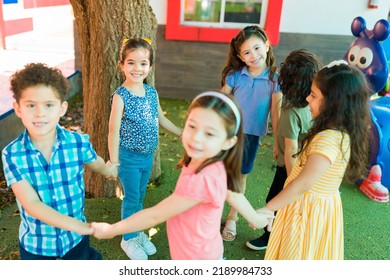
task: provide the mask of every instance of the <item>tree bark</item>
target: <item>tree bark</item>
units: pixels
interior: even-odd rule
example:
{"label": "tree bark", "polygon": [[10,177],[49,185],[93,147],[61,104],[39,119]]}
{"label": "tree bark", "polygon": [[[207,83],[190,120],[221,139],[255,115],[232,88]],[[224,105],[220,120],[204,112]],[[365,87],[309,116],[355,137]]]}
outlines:
{"label": "tree bark", "polygon": [[[153,49],[156,50],[157,21],[148,0],[70,0],[74,14],[81,56],[81,66],[83,89],[84,130],[90,137],[91,142],[98,154],[105,160],[109,160],[108,145],[108,124],[110,112],[110,96],[122,82],[122,77],[117,64],[121,43],[124,38],[146,37],[152,40]],[[85,176],[86,194],[92,197],[111,197],[118,193],[119,184],[106,180],[102,175],[94,174],[86,168]],[[160,174],[159,150],[157,148],[151,180],[157,178]],[[147,79],[154,85],[154,66]]]}

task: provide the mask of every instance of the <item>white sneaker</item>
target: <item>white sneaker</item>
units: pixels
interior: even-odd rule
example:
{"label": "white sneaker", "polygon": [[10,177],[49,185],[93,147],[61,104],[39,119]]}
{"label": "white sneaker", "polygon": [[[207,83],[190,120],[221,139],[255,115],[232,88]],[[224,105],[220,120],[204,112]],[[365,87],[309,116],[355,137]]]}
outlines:
{"label": "white sneaker", "polygon": [[152,255],[156,253],[157,251],[156,247],[155,246],[149,239],[148,235],[146,235],[142,230],[138,235],[138,241],[139,243],[142,247],[147,255]]}
{"label": "white sneaker", "polygon": [[138,240],[138,237],[136,237],[128,240],[124,240],[122,239],[121,243],[121,247],[128,257],[133,260],[147,260],[148,258],[144,250],[141,246]]}

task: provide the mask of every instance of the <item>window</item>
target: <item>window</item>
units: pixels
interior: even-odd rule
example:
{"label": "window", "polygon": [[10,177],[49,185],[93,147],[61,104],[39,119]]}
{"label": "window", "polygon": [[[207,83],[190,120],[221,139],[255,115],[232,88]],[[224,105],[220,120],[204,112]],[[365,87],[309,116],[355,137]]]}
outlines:
{"label": "window", "polygon": [[243,28],[248,25],[254,24],[258,24],[264,28],[272,44],[277,45],[279,41],[279,31],[281,12],[283,0],[167,0],[167,13],[166,39],[171,40],[205,41],[208,42],[228,42]]}
{"label": "window", "polygon": [[263,11],[265,11],[269,0],[181,0],[182,11],[181,14],[181,24],[189,26],[225,27],[242,28],[249,24],[259,24],[264,27],[264,20],[260,21],[261,18],[265,18]]}

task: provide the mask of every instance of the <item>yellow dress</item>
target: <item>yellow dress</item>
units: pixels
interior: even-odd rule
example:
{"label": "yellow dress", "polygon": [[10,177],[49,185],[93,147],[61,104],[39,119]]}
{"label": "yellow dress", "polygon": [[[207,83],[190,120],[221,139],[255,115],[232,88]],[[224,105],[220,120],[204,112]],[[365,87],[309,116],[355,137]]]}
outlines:
{"label": "yellow dress", "polygon": [[336,130],[326,130],[317,134],[310,143],[306,154],[301,154],[298,159],[286,181],[285,186],[297,177],[303,168],[309,154],[320,154],[330,159],[331,165],[323,175],[310,190],[303,194],[300,198],[288,205],[278,211],[273,226],[265,256],[265,260],[341,260],[344,256],[343,218],[342,205],[339,190],[350,156],[350,140],[348,135]]}

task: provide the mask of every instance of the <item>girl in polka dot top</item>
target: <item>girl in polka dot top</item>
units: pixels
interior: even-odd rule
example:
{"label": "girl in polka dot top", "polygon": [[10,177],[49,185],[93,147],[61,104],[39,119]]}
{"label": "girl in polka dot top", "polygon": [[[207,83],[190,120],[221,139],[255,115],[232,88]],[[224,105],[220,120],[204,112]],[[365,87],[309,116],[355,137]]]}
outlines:
{"label": "girl in polka dot top", "polygon": [[[124,195],[121,211],[121,219],[124,219],[143,209],[143,203],[153,163],[154,152],[158,144],[159,126],[180,137],[182,131],[165,117],[160,106],[156,89],[148,84],[144,83],[153,65],[153,50],[148,39],[130,39],[123,42],[118,63],[126,80],[117,89],[112,96],[112,104],[109,124],[108,145],[111,162],[119,165],[117,174],[123,187]],[[156,249],[144,231],[123,234],[121,246],[130,259],[144,260],[156,252]]]}

